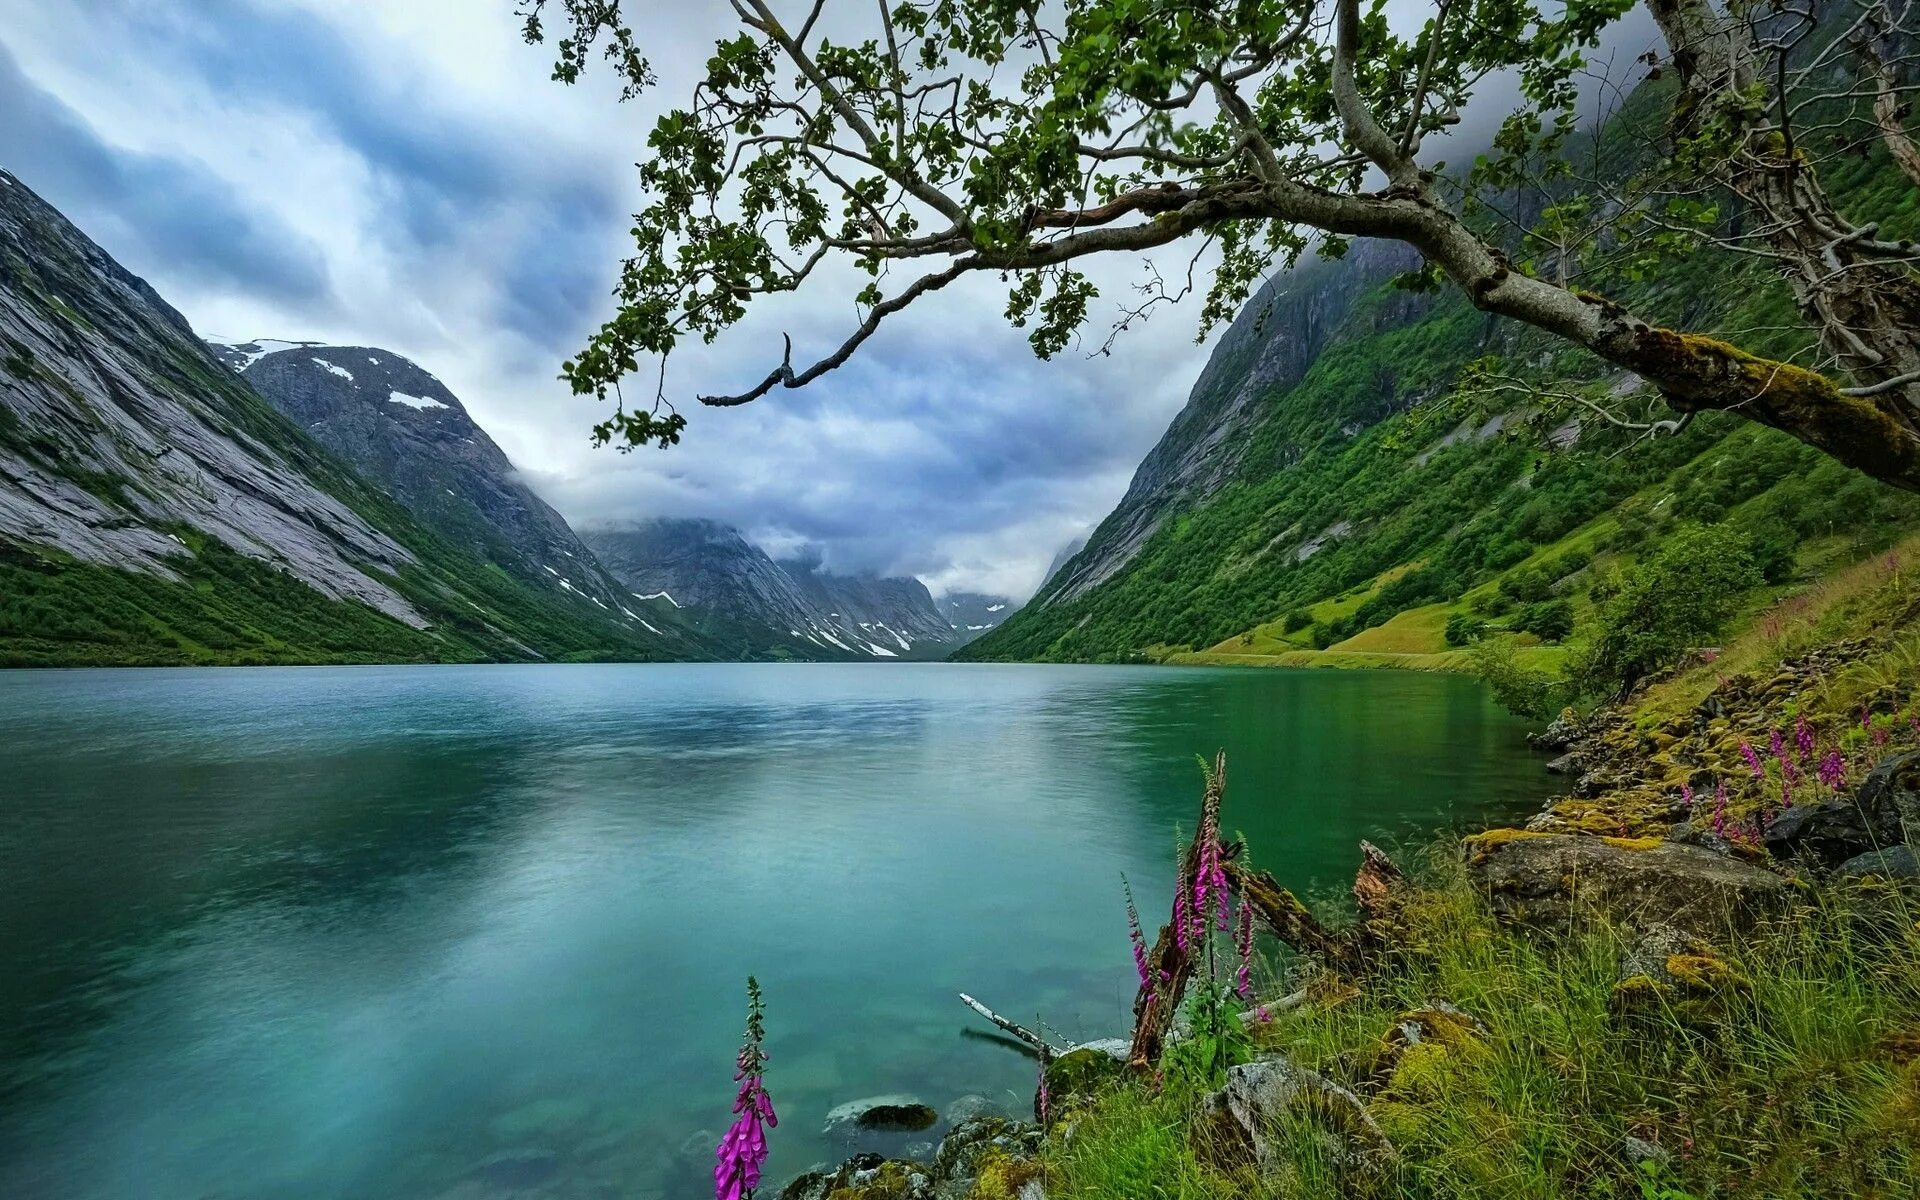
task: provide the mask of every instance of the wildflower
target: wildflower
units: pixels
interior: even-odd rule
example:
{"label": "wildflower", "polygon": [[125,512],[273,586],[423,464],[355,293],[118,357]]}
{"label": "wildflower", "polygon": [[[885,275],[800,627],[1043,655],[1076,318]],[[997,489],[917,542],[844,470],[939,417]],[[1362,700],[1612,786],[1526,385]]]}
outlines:
{"label": "wildflower", "polygon": [[1815,739],[1810,724],[1805,715],[1801,714],[1798,718],[1795,733],[1795,741],[1800,761],[1804,764],[1812,764],[1815,747]]}
{"label": "wildflower", "polygon": [[1217,807],[1210,803],[1204,808],[1198,842],[1199,858],[1195,871],[1193,909],[1197,926],[1203,926],[1209,918],[1208,903],[1210,893],[1217,908],[1217,926],[1222,931],[1229,929],[1229,890],[1224,870],[1220,844]]}
{"label": "wildflower", "polygon": [[1846,768],[1844,759],[1838,749],[1830,749],[1822,759],[1819,766],[1820,782],[1832,790],[1837,791],[1846,783]]}
{"label": "wildflower", "polygon": [[1697,808],[1696,798],[1689,784],[1683,782],[1680,789],[1683,801],[1690,815]]}
{"label": "wildflower", "polygon": [[1049,1064],[1049,1056],[1043,1051],[1039,1057],[1039,1072],[1036,1096],[1036,1114],[1043,1128],[1050,1124],[1050,1095],[1046,1077]]}
{"label": "wildflower", "polygon": [[1255,1017],[1258,1022],[1263,1024],[1270,1023],[1272,1019],[1272,1014],[1266,1006],[1261,1005],[1256,1007],[1255,1012]]}
{"label": "wildflower", "polygon": [[1764,777],[1764,769],[1757,754],[1749,742],[1743,739],[1740,743],[1740,751],[1754,777],[1759,778]]}
{"label": "wildflower", "polygon": [[762,1167],[768,1155],[765,1128],[777,1127],[777,1117],[763,1081],[765,1054],[761,1048],[764,1037],[762,996],[756,979],[748,976],[748,1016],[743,1042],[736,1060],[736,1080],[739,1086],[733,1108],[735,1119],[716,1148],[717,1163],[714,1174],[716,1200],[748,1200],[759,1184]]}
{"label": "wildflower", "polygon": [[1147,949],[1144,935],[1129,885],[1123,875],[1123,888],[1126,900],[1126,911],[1132,951],[1141,989],[1147,988],[1151,980],[1147,957]]}
{"label": "wildflower", "polygon": [[1236,947],[1239,958],[1239,965],[1236,974],[1236,992],[1243,1000],[1250,995],[1251,988],[1250,975],[1253,941],[1253,931],[1251,907],[1243,900],[1238,909],[1238,927],[1236,931]]}
{"label": "wildflower", "polygon": [[1877,746],[1885,745],[1890,733],[1884,728],[1876,727],[1871,713],[1864,705],[1860,714],[1860,724],[1872,743]]}

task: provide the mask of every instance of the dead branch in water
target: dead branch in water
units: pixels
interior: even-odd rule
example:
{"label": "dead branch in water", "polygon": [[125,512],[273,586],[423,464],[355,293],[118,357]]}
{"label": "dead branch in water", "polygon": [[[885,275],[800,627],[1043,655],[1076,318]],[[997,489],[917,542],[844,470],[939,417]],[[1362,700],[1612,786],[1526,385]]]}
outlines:
{"label": "dead branch in water", "polygon": [[1067,1052],[1066,1048],[1056,1047],[1032,1031],[1000,1015],[966,993],[959,993],[959,999],[975,1012],[1010,1035],[1029,1046],[1044,1058],[1059,1057]]}

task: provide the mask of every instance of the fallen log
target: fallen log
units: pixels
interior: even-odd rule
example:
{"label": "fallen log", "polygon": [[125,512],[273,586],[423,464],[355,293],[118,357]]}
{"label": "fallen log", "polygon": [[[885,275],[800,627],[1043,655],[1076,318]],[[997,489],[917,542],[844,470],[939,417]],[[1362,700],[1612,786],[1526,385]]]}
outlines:
{"label": "fallen log", "polygon": [[1055,1046],[1032,1031],[1002,1016],[966,993],[959,993],[959,999],[975,1012],[1010,1035],[1029,1046],[1044,1058],[1050,1059],[1065,1054],[1068,1048]]}

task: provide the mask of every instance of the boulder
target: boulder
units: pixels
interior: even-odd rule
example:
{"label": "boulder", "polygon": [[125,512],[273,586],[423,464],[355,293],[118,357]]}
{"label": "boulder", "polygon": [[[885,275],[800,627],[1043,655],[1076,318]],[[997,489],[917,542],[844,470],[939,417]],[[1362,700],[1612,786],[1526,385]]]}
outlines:
{"label": "boulder", "polygon": [[1888,849],[1871,851],[1846,860],[1838,868],[1839,874],[1856,877],[1879,877],[1889,879],[1920,879],[1920,859],[1910,845],[1900,845]]}
{"label": "boulder", "polygon": [[1336,1161],[1352,1166],[1388,1161],[1394,1153],[1384,1133],[1355,1093],[1278,1054],[1229,1069],[1225,1087],[1202,1100],[1201,1113],[1192,1130],[1195,1153],[1215,1167],[1228,1173],[1251,1163],[1264,1173],[1276,1170],[1287,1160],[1288,1117],[1310,1119],[1330,1140]]}
{"label": "boulder", "polygon": [[1663,1018],[1676,1015],[1692,1024],[1704,1024],[1719,1015],[1723,998],[1747,991],[1751,984],[1715,948],[1693,935],[1668,924],[1655,923],[1642,930],[1622,957],[1613,994],[1614,1011],[1625,1014],[1653,1011]]}
{"label": "boulder", "polygon": [[1099,1093],[1120,1080],[1125,1075],[1125,1050],[1118,1057],[1104,1046],[1091,1044],[1078,1047],[1052,1060],[1046,1068],[1045,1079],[1050,1107],[1056,1112],[1064,1112],[1089,1101]]}
{"label": "boulder", "polygon": [[937,1200],[933,1180],[924,1164],[887,1159],[875,1154],[861,1154],[849,1159],[835,1169],[811,1171],[796,1178],[779,1192],[781,1200]]}
{"label": "boulder", "polygon": [[915,1132],[932,1127],[938,1120],[937,1112],[911,1095],[891,1094],[855,1100],[838,1106],[827,1113],[823,1132],[831,1136],[849,1136],[858,1132]]}
{"label": "boulder", "polygon": [[1478,1019],[1443,1001],[1430,1001],[1427,1005],[1401,1014],[1380,1041],[1368,1073],[1369,1087],[1377,1089],[1391,1085],[1399,1066],[1409,1051],[1418,1046],[1437,1046],[1446,1051],[1470,1052],[1484,1040],[1488,1031]]}
{"label": "boulder", "polygon": [[1765,833],[1765,843],[1776,856],[1807,858],[1831,868],[1873,851],[1886,850],[1920,839],[1920,751],[1909,751],[1886,756],[1871,771],[1852,796],[1843,796],[1815,805],[1796,806],[1781,813]]}
{"label": "boulder", "polygon": [[992,1115],[998,1112],[998,1106],[986,1097],[978,1094],[968,1094],[955,1099],[944,1110],[946,1118],[956,1127],[976,1117]]}
{"label": "boulder", "polygon": [[1791,891],[1786,880],[1761,867],[1731,859],[1699,847],[1653,838],[1640,839],[1537,833],[1506,828],[1465,839],[1464,848],[1470,877],[1485,895],[1496,914],[1507,920],[1554,924],[1564,922],[1574,907],[1589,907],[1612,917],[1638,923],[1656,921],[1691,930],[1710,932],[1730,926],[1743,927],[1785,906]]}

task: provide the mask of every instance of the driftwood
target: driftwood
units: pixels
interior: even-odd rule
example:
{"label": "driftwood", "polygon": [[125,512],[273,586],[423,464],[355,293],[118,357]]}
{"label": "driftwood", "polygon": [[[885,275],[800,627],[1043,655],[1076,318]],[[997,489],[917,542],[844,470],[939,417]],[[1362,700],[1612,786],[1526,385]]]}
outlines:
{"label": "driftwood", "polygon": [[1032,1031],[1000,1015],[966,993],[959,993],[959,999],[975,1012],[1010,1035],[1032,1048],[1045,1060],[1061,1056],[1067,1052],[1066,1048],[1055,1046]]}
{"label": "driftwood", "polygon": [[1355,878],[1352,891],[1361,918],[1357,931],[1362,953],[1369,955],[1389,944],[1399,923],[1399,897],[1407,878],[1378,847],[1365,840],[1360,843],[1363,859]]}
{"label": "driftwood", "polygon": [[[1361,965],[1363,945],[1356,939],[1331,931],[1314,918],[1301,901],[1264,871],[1254,870],[1240,861],[1243,845],[1220,843],[1215,848],[1230,891],[1257,916],[1262,927],[1296,952],[1319,958],[1330,970],[1352,972]],[[1136,995],[1129,1066],[1141,1072],[1154,1070],[1196,965],[1189,953],[1182,949],[1172,920],[1162,926],[1147,958],[1148,979]],[[1209,776],[1194,839],[1182,855],[1176,893],[1176,917],[1185,911],[1180,897],[1191,895],[1207,835],[1219,839],[1219,810],[1225,783],[1225,754],[1221,754]],[[1376,848],[1363,842],[1363,877],[1378,882],[1382,895],[1401,875]]]}

